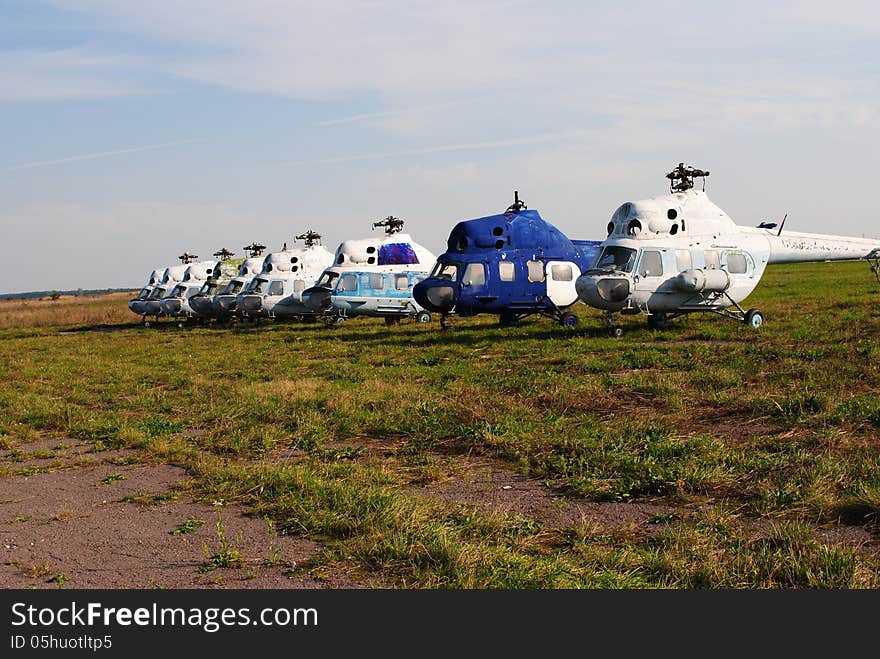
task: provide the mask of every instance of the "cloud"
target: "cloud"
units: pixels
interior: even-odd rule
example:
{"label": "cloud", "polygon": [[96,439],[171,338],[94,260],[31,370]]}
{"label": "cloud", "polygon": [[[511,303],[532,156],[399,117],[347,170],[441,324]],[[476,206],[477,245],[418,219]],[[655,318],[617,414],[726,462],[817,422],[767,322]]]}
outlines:
{"label": "cloud", "polygon": [[45,51],[30,49],[0,51],[0,102],[39,101],[107,97],[146,93],[147,86],[132,80],[131,72],[141,65],[142,61],[134,57],[108,53],[104,54],[85,48],[66,49]]}
{"label": "cloud", "polygon": [[72,156],[51,160],[26,163],[8,167],[6,171],[14,171],[38,167],[64,164],[77,161],[90,160],[158,149],[170,147],[185,144],[193,143],[196,140],[180,140],[171,142],[143,146],[109,151],[97,152]]}
{"label": "cloud", "polygon": [[283,164],[289,165],[306,164],[327,164],[342,163],[398,157],[447,153],[463,151],[475,151],[502,148],[568,140],[581,140],[589,136],[591,132],[584,130],[537,134],[529,136],[488,141],[440,145],[393,151],[347,155],[310,160],[291,161]]}

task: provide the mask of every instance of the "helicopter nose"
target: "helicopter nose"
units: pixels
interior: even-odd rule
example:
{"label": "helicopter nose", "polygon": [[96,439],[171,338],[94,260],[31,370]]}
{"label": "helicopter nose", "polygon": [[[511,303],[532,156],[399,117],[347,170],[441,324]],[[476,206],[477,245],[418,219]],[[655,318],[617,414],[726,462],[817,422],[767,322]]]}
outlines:
{"label": "helicopter nose", "polygon": [[212,298],[206,295],[201,295],[190,298],[189,303],[193,311],[197,314],[205,316],[210,315],[212,311]]}
{"label": "helicopter nose", "polygon": [[626,300],[630,293],[630,281],[626,278],[615,276],[601,276],[583,275],[576,280],[575,284],[578,295],[588,305],[601,309],[616,309]]}
{"label": "helicopter nose", "polygon": [[161,311],[160,301],[156,300],[152,300],[144,303],[144,307],[143,312],[146,315],[159,315]]}
{"label": "helicopter nose", "polygon": [[167,315],[175,315],[181,312],[182,305],[182,301],[178,298],[172,298],[168,299],[162,300],[161,305],[162,311]]}
{"label": "helicopter nose", "polygon": [[237,298],[233,295],[221,295],[214,298],[213,306],[215,311],[225,313],[229,313],[235,311],[237,307]]}
{"label": "helicopter nose", "polygon": [[250,294],[239,296],[237,305],[240,310],[245,313],[251,313],[251,314],[259,312],[262,308],[263,299],[261,295]]}
{"label": "helicopter nose", "polygon": [[417,284],[413,289],[413,295],[417,303],[424,308],[430,311],[441,312],[447,312],[451,311],[455,304],[455,292],[453,287],[446,282],[439,283],[426,280]]}
{"label": "helicopter nose", "polygon": [[302,298],[307,307],[315,311],[328,310],[332,305],[331,295],[332,293],[331,289],[321,286],[315,286],[303,291]]}
{"label": "helicopter nose", "polygon": [[128,304],[130,310],[137,315],[141,315],[145,313],[145,302],[142,300],[131,300]]}

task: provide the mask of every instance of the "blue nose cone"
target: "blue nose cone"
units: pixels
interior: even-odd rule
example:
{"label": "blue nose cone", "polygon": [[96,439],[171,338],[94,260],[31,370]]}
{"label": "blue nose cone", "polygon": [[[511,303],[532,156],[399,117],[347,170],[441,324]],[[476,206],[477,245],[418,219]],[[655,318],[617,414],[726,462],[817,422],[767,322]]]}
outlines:
{"label": "blue nose cone", "polygon": [[454,286],[449,281],[440,279],[428,278],[415,285],[413,289],[413,296],[417,303],[424,308],[430,311],[441,313],[448,313],[454,308],[456,299]]}

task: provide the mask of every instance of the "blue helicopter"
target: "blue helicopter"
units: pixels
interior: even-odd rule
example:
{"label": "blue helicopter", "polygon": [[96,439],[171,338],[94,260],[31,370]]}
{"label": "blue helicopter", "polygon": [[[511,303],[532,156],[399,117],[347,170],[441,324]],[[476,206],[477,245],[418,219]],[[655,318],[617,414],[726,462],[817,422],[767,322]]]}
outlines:
{"label": "blue helicopter", "polygon": [[452,230],[447,241],[447,251],[439,257],[429,277],[414,286],[413,293],[416,302],[427,310],[441,314],[441,327],[448,328],[448,315],[455,314],[464,317],[484,313],[499,314],[500,324],[511,324],[526,316],[537,314],[549,317],[570,328],[578,324],[578,316],[566,309],[579,300],[574,282],[592,263],[598,250],[599,241],[571,240],[534,210],[529,210],[515,190],[514,202],[504,213],[460,222]]}

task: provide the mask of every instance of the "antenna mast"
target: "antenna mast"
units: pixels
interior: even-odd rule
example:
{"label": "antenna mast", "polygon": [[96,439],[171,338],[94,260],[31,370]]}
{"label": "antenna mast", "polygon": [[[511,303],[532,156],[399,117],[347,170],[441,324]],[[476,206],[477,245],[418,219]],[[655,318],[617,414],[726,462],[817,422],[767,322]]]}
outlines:
{"label": "antenna mast", "polygon": [[684,192],[694,187],[694,178],[702,178],[703,190],[705,192],[705,180],[711,173],[707,170],[702,170],[690,167],[687,163],[682,162],[672,171],[665,175],[670,181],[670,192]]}
{"label": "antenna mast", "polygon": [[390,235],[400,232],[404,226],[404,220],[390,215],[382,220],[372,223],[372,228],[385,227],[385,234]]}
{"label": "antenna mast", "polygon": [[518,191],[514,190],[514,203],[507,208],[506,213],[517,213],[528,208],[524,201],[520,200],[518,195]]}

